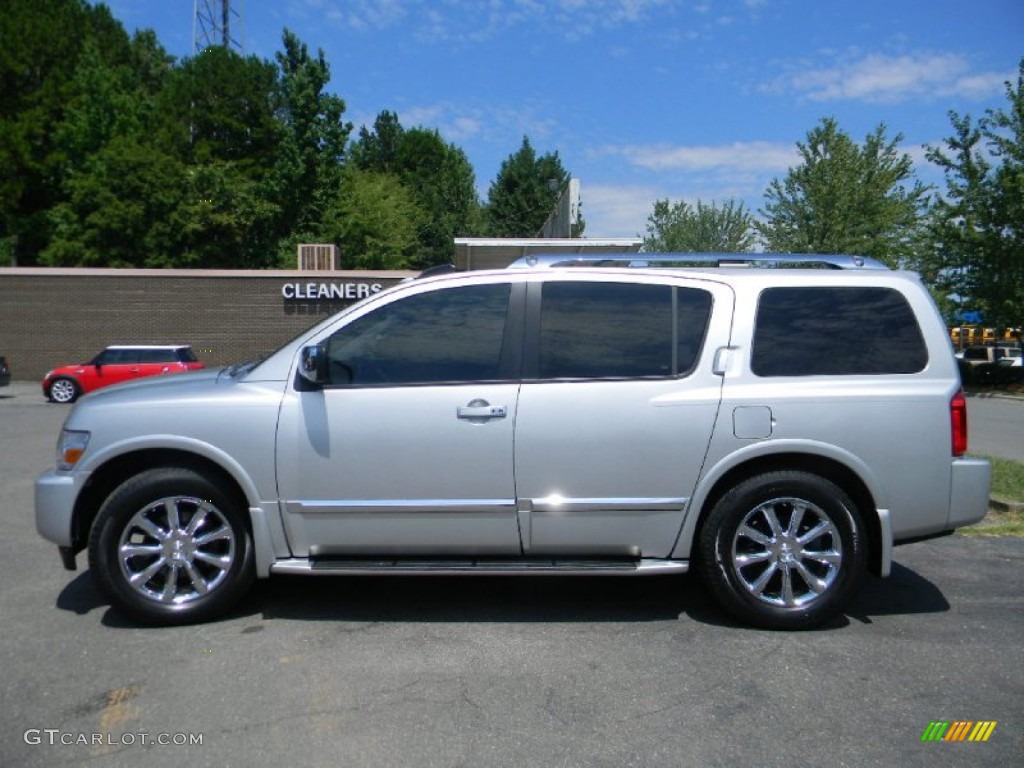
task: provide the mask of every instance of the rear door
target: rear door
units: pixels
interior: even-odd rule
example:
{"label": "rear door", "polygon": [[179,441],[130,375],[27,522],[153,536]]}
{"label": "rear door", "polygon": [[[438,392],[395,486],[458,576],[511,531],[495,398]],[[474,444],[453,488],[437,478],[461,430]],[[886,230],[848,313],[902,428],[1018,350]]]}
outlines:
{"label": "rear door", "polygon": [[733,303],[729,287],[710,281],[626,282],[607,276],[576,279],[571,275],[529,285],[527,342],[515,437],[516,482],[523,547],[526,554],[668,556],[681,526],[684,510],[699,475],[719,408],[722,380],[712,372],[715,349],[728,345]]}

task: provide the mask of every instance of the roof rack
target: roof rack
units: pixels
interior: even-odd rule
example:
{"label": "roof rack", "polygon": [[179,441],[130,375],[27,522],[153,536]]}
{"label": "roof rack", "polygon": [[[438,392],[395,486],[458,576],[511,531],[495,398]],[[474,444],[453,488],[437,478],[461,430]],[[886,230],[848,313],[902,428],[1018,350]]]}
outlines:
{"label": "roof rack", "polygon": [[566,256],[561,254],[536,254],[523,257],[512,263],[509,268],[605,267],[660,268],[687,268],[692,267],[789,268],[864,269],[889,270],[888,266],[873,258],[854,255],[836,254],[722,253],[624,253],[620,254],[597,253]]}
{"label": "roof rack", "polygon": [[448,263],[431,266],[422,271],[412,279],[418,280],[438,275],[447,274],[460,271],[455,264]]}

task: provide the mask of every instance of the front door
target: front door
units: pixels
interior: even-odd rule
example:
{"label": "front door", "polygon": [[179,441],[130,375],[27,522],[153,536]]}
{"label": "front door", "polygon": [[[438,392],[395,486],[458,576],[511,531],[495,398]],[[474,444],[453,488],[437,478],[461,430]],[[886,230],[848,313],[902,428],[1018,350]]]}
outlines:
{"label": "front door", "polygon": [[296,556],[367,555],[519,555],[520,550],[513,470],[513,434],[518,402],[518,345],[507,342],[506,323],[513,293],[508,283],[494,282],[425,292],[399,298],[358,317],[325,338],[331,384],[314,392],[292,387],[282,403],[277,444],[278,486],[291,547]]}

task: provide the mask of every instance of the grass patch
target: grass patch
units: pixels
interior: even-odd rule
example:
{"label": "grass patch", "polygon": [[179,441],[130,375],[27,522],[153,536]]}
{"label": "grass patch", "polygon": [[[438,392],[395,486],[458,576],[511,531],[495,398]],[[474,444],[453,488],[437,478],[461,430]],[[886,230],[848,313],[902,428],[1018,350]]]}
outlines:
{"label": "grass patch", "polygon": [[1007,501],[1024,503],[1024,463],[996,457],[986,457],[992,463],[992,485],[991,490],[993,495]]}
{"label": "grass patch", "polygon": [[[985,457],[992,463],[992,478],[991,495],[1002,501],[1018,504],[1024,504],[1024,463],[991,456]],[[978,537],[993,536],[1011,536],[1024,537],[1024,508],[1017,507],[1005,511],[991,509],[985,518],[975,525],[960,529],[958,533],[968,536]]]}
{"label": "grass patch", "polygon": [[990,510],[983,520],[973,525],[956,530],[958,534],[970,537],[992,537],[1005,536],[1024,537],[1024,511],[1018,510],[1002,511]]}

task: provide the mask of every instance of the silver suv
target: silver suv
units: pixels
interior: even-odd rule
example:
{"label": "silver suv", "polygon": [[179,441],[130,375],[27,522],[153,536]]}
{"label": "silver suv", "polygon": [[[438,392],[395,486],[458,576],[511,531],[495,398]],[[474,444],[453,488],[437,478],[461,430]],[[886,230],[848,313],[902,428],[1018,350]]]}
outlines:
{"label": "silver suv", "polygon": [[[966,457],[966,409],[955,360],[940,316],[918,278],[857,257],[799,257],[798,268],[748,268],[749,262],[782,267],[786,258],[631,255],[557,263],[557,257],[533,258],[503,271],[457,273],[411,281],[369,298],[310,329],[261,363],[125,384],[86,396],[70,413],[59,438],[56,466],[36,480],[37,530],[58,546],[67,569],[86,548],[93,576],[112,603],[148,623],[204,620],[227,610],[255,579],[277,574],[671,574],[696,569],[725,609],[749,625],[803,629],[830,620],[845,609],[866,572],[889,574],[893,545],[943,535],[986,514],[990,468],[986,461]],[[811,261],[850,269],[806,269]]]}

